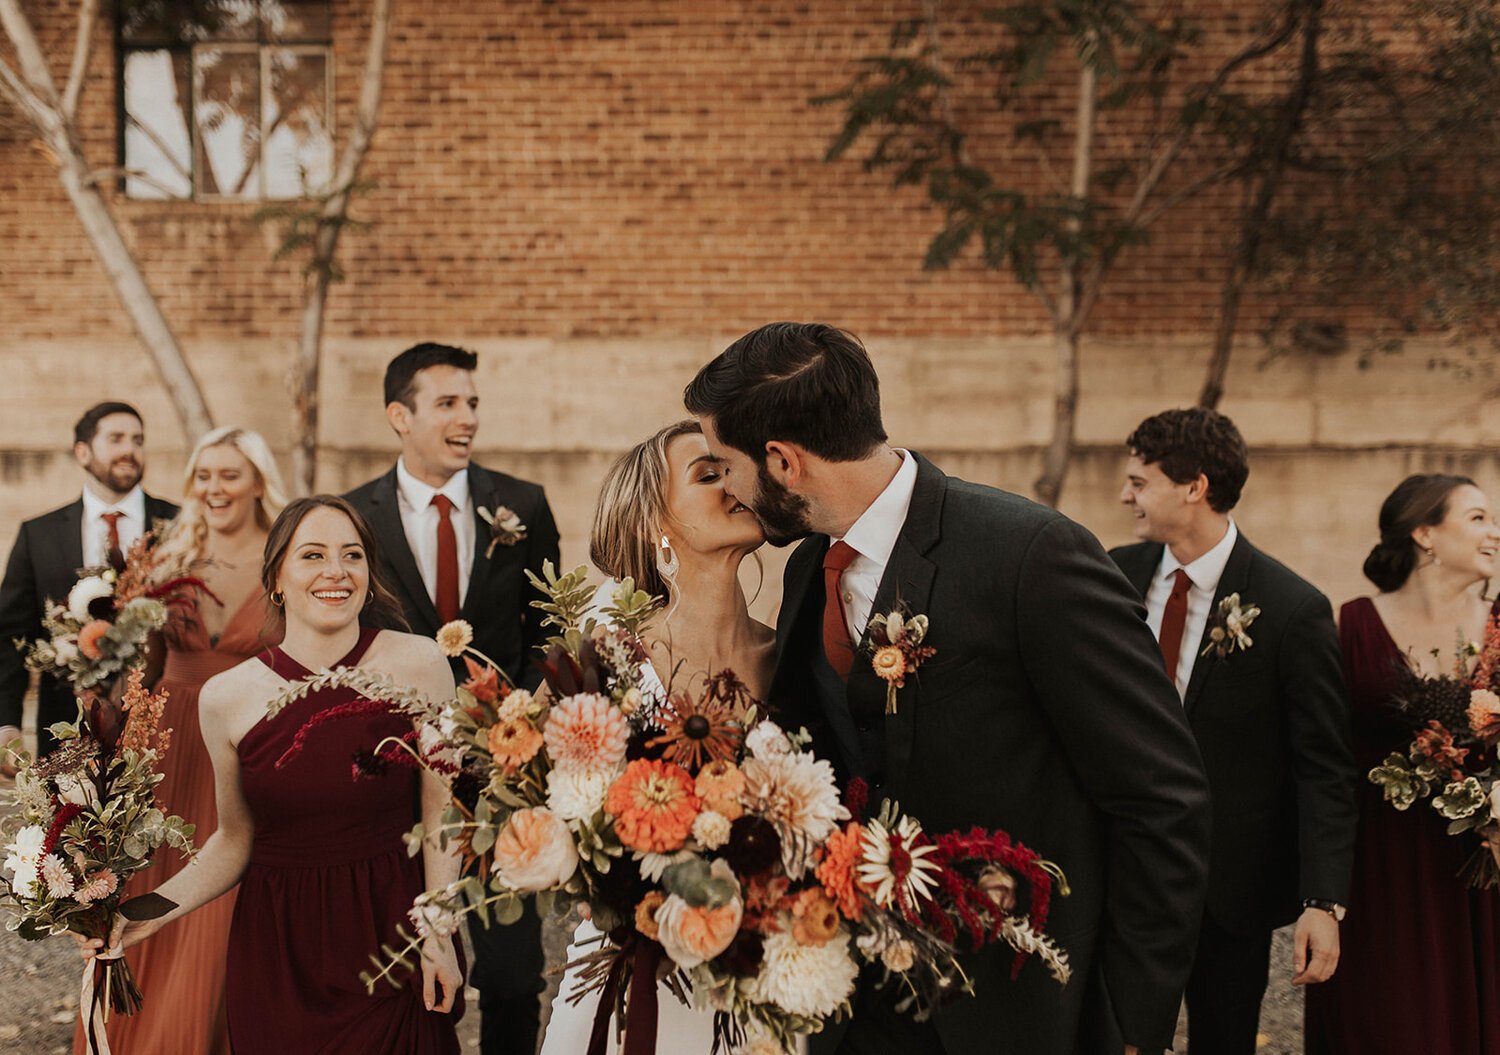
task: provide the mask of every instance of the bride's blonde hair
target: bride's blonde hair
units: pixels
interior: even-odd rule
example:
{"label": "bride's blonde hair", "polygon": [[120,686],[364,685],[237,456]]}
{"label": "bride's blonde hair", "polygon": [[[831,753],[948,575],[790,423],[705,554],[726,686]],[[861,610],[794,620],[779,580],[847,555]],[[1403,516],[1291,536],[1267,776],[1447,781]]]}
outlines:
{"label": "bride's blonde hair", "polygon": [[695,419],[686,419],[667,426],[626,452],[609,469],[602,484],[591,535],[590,558],[599,569],[616,580],[633,577],[637,588],[661,597],[669,596],[669,586],[657,568],[657,552],[667,515],[668,461],[666,451],[671,442],[682,435],[701,435],[701,427]]}
{"label": "bride's blonde hair", "polygon": [[199,440],[188,458],[183,477],[183,502],[179,513],[163,536],[158,550],[159,566],[165,574],[175,574],[202,558],[207,529],[202,503],[193,492],[194,479],[202,453],[212,447],[229,446],[238,451],[249,463],[261,486],[262,495],[256,502],[256,519],[261,529],[267,531],[287,502],[283,482],[272,451],[262,436],[254,431],[234,426],[225,426],[210,431]]}

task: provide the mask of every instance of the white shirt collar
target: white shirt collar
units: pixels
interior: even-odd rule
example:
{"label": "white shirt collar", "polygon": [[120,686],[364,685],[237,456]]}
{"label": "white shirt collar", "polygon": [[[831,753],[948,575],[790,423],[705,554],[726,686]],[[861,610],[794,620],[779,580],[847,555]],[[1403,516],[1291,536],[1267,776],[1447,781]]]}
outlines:
{"label": "white shirt collar", "polygon": [[1170,547],[1165,546],[1158,577],[1167,578],[1173,575],[1178,568],[1185,570],[1194,587],[1212,592],[1216,591],[1228,560],[1238,537],[1237,528],[1231,516],[1224,537],[1209,550],[1187,565],[1182,565],[1173,554]]}
{"label": "white shirt collar", "polygon": [[404,463],[404,458],[398,458],[396,469],[398,493],[413,511],[422,511],[429,507],[437,494],[444,494],[458,510],[465,509],[469,498],[469,485],[467,470],[456,471],[440,488],[435,488],[419,480],[408,471]]}
{"label": "white shirt collar", "polygon": [[864,557],[883,567],[888,563],[890,555],[907,517],[917,478],[916,460],[904,449],[895,449],[903,460],[897,472],[886,487],[849,529],[842,540]]}
{"label": "white shirt collar", "polygon": [[96,522],[104,512],[120,511],[128,519],[145,527],[145,504],[144,493],[141,485],[137,484],[125,497],[114,503],[106,503],[89,488],[85,487],[82,494],[83,508],[83,520],[86,524]]}

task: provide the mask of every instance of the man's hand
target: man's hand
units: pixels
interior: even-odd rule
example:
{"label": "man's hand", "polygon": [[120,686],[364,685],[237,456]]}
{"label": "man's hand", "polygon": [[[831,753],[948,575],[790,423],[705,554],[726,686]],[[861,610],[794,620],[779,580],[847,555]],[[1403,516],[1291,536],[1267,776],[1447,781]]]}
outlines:
{"label": "man's hand", "polygon": [[14,743],[18,749],[22,738],[22,731],[17,727],[9,725],[0,726],[0,775],[9,778],[15,776],[18,771],[14,756],[9,748]]}
{"label": "man's hand", "polygon": [[1305,908],[1297,923],[1294,934],[1293,985],[1303,985],[1324,982],[1334,975],[1339,959],[1339,926],[1332,914],[1322,909]]}
{"label": "man's hand", "polygon": [[1138,1047],[1131,1045],[1125,1045],[1124,1050],[1124,1055],[1139,1055],[1139,1051]]}

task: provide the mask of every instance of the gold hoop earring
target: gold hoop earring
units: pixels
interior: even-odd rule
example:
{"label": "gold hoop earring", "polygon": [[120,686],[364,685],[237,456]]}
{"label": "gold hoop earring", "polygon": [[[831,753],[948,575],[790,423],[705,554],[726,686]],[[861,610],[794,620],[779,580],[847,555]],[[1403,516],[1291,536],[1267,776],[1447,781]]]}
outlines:
{"label": "gold hoop earring", "polygon": [[283,592],[279,591],[273,591],[269,596],[270,602],[277,608],[283,607],[285,602],[285,597]]}

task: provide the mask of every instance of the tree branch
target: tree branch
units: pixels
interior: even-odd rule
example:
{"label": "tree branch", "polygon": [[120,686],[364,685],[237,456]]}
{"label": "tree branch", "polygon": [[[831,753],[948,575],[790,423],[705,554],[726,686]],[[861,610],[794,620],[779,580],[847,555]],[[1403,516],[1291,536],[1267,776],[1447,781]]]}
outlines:
{"label": "tree branch", "polygon": [[98,0],[82,0],[72,61],[62,100],[62,107],[65,118],[71,121],[76,117],[77,109],[86,75],[92,41],[96,29],[98,13]]}

